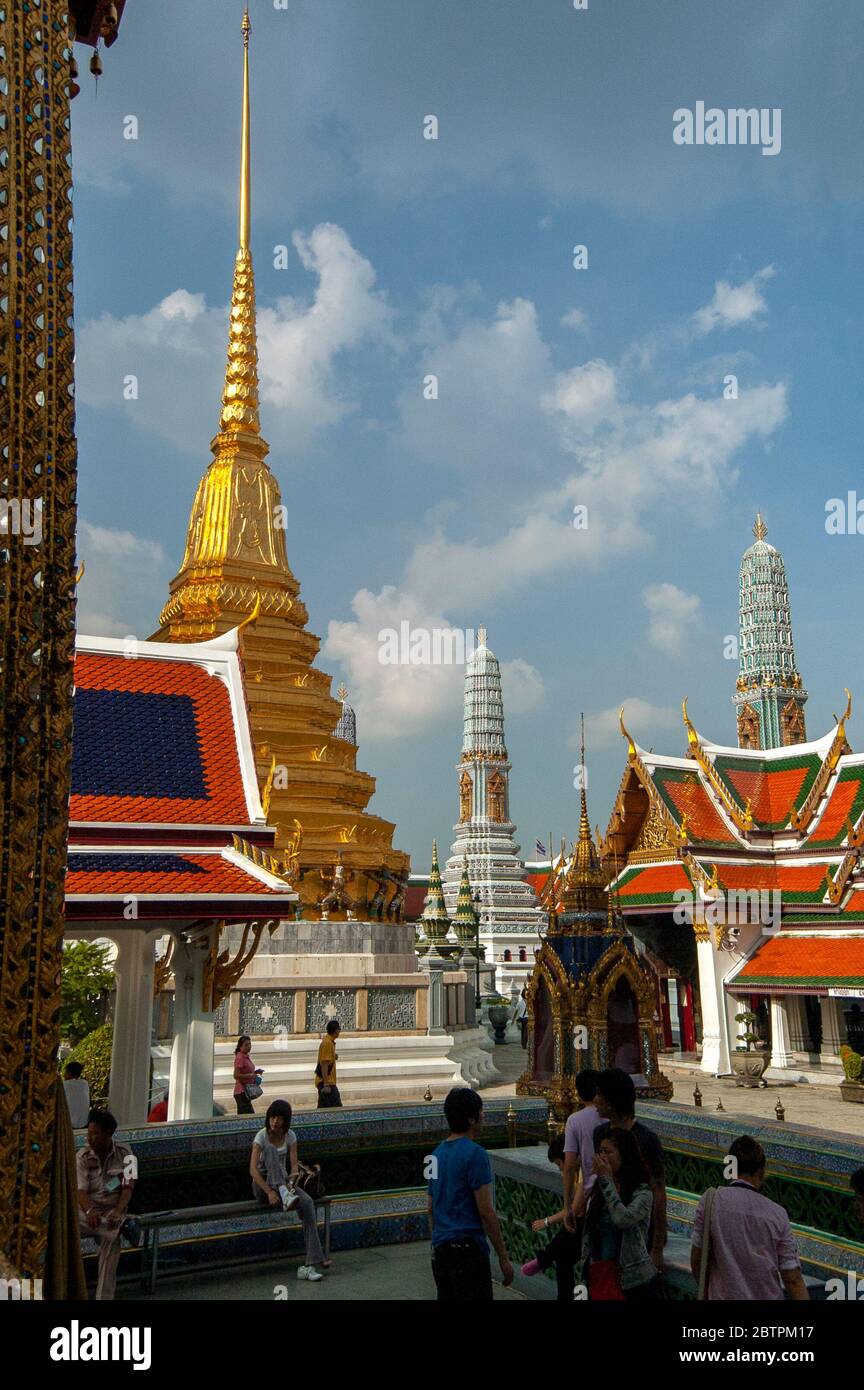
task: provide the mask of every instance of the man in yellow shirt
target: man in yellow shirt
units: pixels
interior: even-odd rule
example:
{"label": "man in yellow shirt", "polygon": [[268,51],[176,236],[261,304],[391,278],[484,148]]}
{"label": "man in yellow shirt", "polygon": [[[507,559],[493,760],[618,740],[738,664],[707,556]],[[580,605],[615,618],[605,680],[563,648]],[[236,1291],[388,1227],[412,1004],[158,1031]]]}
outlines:
{"label": "man in yellow shirt", "polygon": [[327,1023],[325,1036],[320,1043],[315,1077],[318,1099],[318,1108],[342,1107],[342,1103],[336,1080],[336,1066],[337,1056],[335,1044],[341,1030],[339,1022],[333,1018]]}

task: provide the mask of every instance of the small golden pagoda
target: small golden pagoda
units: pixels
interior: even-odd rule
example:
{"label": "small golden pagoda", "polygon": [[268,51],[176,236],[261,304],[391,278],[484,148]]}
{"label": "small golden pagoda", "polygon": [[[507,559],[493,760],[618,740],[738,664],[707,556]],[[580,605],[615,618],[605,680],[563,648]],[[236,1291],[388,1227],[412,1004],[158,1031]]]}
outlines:
{"label": "small golden pagoda", "polygon": [[[550,865],[550,879],[546,895],[549,923],[526,993],[528,1013],[528,1062],[517,1084],[517,1093],[545,1097],[561,1121],[579,1104],[574,1078],[585,1068],[620,1067],[633,1076],[638,1095],[669,1099],[672,1084],[658,1071],[656,1026],[658,985],[653,969],[637,956],[634,941],[615,909],[590,829],[586,793],[582,788],[579,839],[573,846],[568,863],[562,851],[560,866]],[[585,767],[583,731],[581,763]]]}
{"label": "small golden pagoda", "polygon": [[376,779],[356,769],[356,743],[335,730],[344,708],[330,693],[331,677],[313,666],[321,640],[306,629],[308,615],[287,558],[285,535],[286,514],[277,482],[266,462],[269,447],[260,434],[255,292],[250,240],[250,119],[248,41],[250,28],[248,12],[243,17],[244,58],[238,248],[233,279],[227,361],[219,432],[211,442],[213,459],[199,485],[192,508],[183,560],[162,613],[156,641],[201,642],[239,625],[258,774],[269,822],[279,827],[276,849],[282,849],[300,895],[303,917],[320,917],[322,901],[330,896],[329,920],[347,918],[348,908],[332,908],[335,881],[354,916],[365,916],[368,904],[378,917],[399,920],[409,869],[409,856],[391,846],[395,825],[366,812]]}

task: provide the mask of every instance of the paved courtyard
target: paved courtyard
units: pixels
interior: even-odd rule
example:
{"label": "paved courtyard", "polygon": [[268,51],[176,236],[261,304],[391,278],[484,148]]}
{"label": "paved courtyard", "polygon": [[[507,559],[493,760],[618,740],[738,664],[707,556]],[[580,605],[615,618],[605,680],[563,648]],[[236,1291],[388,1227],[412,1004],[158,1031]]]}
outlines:
{"label": "paved courtyard", "polygon": [[[864,1134],[864,1106],[842,1102],[837,1085],[769,1081],[767,1088],[752,1089],[737,1087],[731,1078],[716,1079],[697,1070],[676,1066],[673,1060],[660,1057],[660,1068],[673,1084],[672,1103],[694,1109],[693,1093],[697,1083],[702,1095],[702,1108],[715,1111],[720,1098],[727,1114],[749,1119],[756,1117],[766,1123],[777,1122],[775,1107],[779,1099],[785,1111],[785,1123],[810,1126],[825,1132],[854,1135],[859,1140]],[[494,1061],[505,1080],[497,1086],[484,1089],[483,1096],[500,1096],[515,1095],[515,1084],[525,1065],[525,1054],[519,1043],[508,1043],[495,1048]]]}
{"label": "paved courtyard", "polygon": [[[320,1283],[297,1280],[298,1259],[260,1263],[207,1273],[197,1273],[162,1280],[154,1295],[143,1293],[137,1283],[118,1288],[118,1299],[140,1301],[219,1301],[224,1300],[337,1301],[430,1301],[435,1299],[435,1286],[431,1275],[429,1245],[425,1241],[402,1245],[394,1245],[334,1253],[332,1269]],[[523,1295],[494,1284],[494,1299],[527,1301]]]}

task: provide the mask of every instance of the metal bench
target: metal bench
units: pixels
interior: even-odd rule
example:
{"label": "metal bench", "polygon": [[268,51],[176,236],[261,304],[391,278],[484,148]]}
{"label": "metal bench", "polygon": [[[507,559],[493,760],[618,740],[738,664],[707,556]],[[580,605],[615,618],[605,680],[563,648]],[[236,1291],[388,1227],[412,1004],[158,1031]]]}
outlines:
{"label": "metal bench", "polygon": [[[152,1294],[155,1290],[157,1278],[160,1232],[167,1227],[228,1218],[277,1215],[274,1210],[254,1200],[246,1200],[241,1202],[227,1203],[157,1212],[136,1214],[143,1233],[141,1273],[142,1287]],[[330,1259],[331,1229],[331,1197],[325,1196],[315,1200],[316,1213],[322,1207],[324,1212],[324,1234],[323,1247],[326,1259]]]}

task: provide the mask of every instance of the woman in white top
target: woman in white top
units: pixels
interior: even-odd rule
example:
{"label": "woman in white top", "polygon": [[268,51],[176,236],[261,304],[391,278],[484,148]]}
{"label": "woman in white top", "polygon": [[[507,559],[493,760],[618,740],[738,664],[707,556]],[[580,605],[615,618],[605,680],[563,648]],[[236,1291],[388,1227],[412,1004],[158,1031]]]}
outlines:
{"label": "woman in white top", "polygon": [[250,1172],[253,1182],[253,1194],[258,1201],[287,1211],[296,1210],[303,1226],[305,1245],[305,1263],[298,1268],[298,1278],[317,1282],[323,1277],[314,1266],[329,1267],[331,1261],[325,1260],[318,1233],[314,1201],[306,1193],[294,1186],[299,1171],[296,1133],[291,1129],[292,1107],[285,1100],[275,1100],[267,1109],[264,1127],[254,1137],[250,1161]]}

